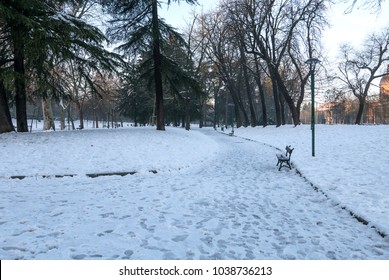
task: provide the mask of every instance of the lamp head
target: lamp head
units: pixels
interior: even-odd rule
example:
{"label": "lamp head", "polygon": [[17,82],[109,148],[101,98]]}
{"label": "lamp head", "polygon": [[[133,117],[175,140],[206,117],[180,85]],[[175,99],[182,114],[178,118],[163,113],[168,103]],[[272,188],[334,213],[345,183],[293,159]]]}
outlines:
{"label": "lamp head", "polygon": [[315,68],[316,64],[320,63],[321,61],[319,59],[315,58],[312,58],[308,59],[305,63],[311,66],[310,67],[311,70]]}
{"label": "lamp head", "polygon": [[304,63],[311,65],[316,65],[316,64],[321,62],[319,59],[315,58],[311,58],[309,59]]}

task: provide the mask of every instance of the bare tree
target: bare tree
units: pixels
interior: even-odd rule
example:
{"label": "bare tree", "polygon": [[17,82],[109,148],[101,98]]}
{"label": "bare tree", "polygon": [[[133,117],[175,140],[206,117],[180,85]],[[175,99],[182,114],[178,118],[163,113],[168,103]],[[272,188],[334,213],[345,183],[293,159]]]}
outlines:
{"label": "bare tree", "polygon": [[207,50],[207,36],[205,36],[205,17],[194,13],[192,21],[186,33],[188,48],[188,60],[194,63],[194,73],[200,79],[204,92],[199,101],[200,105],[199,107],[200,113],[199,127],[202,128],[206,122],[210,107],[209,101],[213,98],[215,102],[214,105],[214,126],[216,129],[217,119],[217,114],[218,108],[217,103],[217,93],[219,92],[221,84],[220,79],[217,75],[212,63],[210,62]]}
{"label": "bare tree", "polygon": [[229,25],[225,24],[226,20],[225,15],[221,10],[205,15],[203,26],[201,31],[206,40],[207,49],[206,50],[207,56],[216,67],[219,76],[230,94],[231,99],[227,98],[225,99],[227,109],[229,104],[233,104],[229,110],[234,110],[238,126],[242,125],[247,126],[250,122],[240,92],[240,82],[239,75],[242,69],[241,58],[239,50],[234,43],[238,43],[235,32],[231,29]]}
{"label": "bare tree", "polygon": [[346,11],[346,13],[348,13],[352,12],[354,8],[362,8],[369,9],[373,11],[380,11],[381,9],[382,3],[386,0],[348,0],[349,5],[350,4]]}
{"label": "bare tree", "polygon": [[317,1],[318,6],[308,13],[303,25],[300,25],[294,37],[290,42],[288,49],[288,54],[293,67],[292,73],[294,73],[295,78],[290,80],[298,81],[298,92],[293,98],[296,102],[296,110],[300,120],[301,107],[305,97],[305,91],[310,75],[310,71],[307,71],[306,59],[308,55],[309,59],[321,57],[323,47],[321,43],[321,31],[328,23],[325,18],[326,7],[323,2]]}
{"label": "bare tree", "polygon": [[242,1],[236,1],[232,2],[226,1],[221,5],[222,9],[228,11],[226,17],[226,21],[227,27],[233,31],[235,35],[234,36],[236,41],[234,45],[238,45],[239,54],[240,58],[239,59],[241,65],[244,84],[244,89],[246,93],[247,97],[247,101],[250,113],[250,123],[252,127],[255,127],[257,123],[256,112],[254,106],[252,88],[253,88],[250,82],[249,67],[248,54],[247,56],[245,43],[246,31],[242,26],[241,21],[246,19],[247,10],[238,8]]}
{"label": "bare tree", "polygon": [[[313,48],[313,40],[312,36],[319,36],[319,32],[313,33],[312,30],[320,26],[317,22],[323,19],[321,15],[325,10],[327,1],[301,0],[292,1],[288,0],[242,0],[242,7],[250,11],[247,14],[251,17],[241,23],[247,25],[246,29],[250,31],[247,36],[247,52],[255,55],[265,62],[268,73],[272,81],[274,99],[276,111],[276,123],[278,127],[283,123],[280,104],[282,99],[286,102],[291,113],[293,122],[295,125],[299,124],[299,106],[301,106],[301,100],[297,101],[288,88],[287,82],[282,75],[282,70],[293,54],[293,63],[297,70],[302,70],[302,65],[305,60],[302,56],[301,44],[302,40],[298,39],[303,34],[310,37],[306,45],[307,53],[309,56],[316,52]],[[306,82],[306,74],[300,72],[301,82]]]}
{"label": "bare tree", "polygon": [[359,102],[359,107],[356,119],[354,124],[361,124],[367,96],[368,96],[373,80],[381,77],[385,75],[383,66],[386,61],[389,61],[389,26],[380,32],[371,34],[367,37],[363,46],[362,50],[357,50],[349,45],[346,44],[341,46],[342,60],[338,68],[340,73],[338,77],[341,80],[348,90],[352,92]]}
{"label": "bare tree", "polygon": [[[226,100],[225,103],[233,102],[238,123],[255,125],[257,121],[257,104],[261,103],[263,125],[266,126],[268,122],[264,85],[264,80],[271,81],[266,83],[272,86],[276,125],[279,126],[286,123],[285,112],[290,113],[294,124],[300,123],[300,110],[309,76],[309,70],[305,63],[308,58],[321,56],[321,47],[320,43],[321,31],[326,23],[325,16],[327,1],[321,0],[234,0],[232,1],[221,1],[219,7],[214,11],[206,15],[199,33],[205,39],[204,47],[208,57],[216,67],[219,75],[230,94],[230,101]],[[259,98],[254,97],[254,88],[258,91]]]}

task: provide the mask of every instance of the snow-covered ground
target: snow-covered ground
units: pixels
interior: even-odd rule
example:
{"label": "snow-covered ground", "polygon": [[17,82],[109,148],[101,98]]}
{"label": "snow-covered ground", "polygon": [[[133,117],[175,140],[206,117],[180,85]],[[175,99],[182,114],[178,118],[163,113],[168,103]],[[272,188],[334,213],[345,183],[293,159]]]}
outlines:
{"label": "snow-covered ground", "polygon": [[335,201],[369,222],[379,230],[389,234],[389,149],[388,141],[389,137],[389,126],[320,125],[315,125],[315,157],[312,157],[312,133],[309,125],[295,127],[291,126],[258,128],[243,128],[235,129],[235,135],[251,139],[277,147],[283,150],[286,145],[290,145],[295,148],[292,157],[294,165],[308,180],[327,194]]}
{"label": "snow-covered ground", "polygon": [[[152,127],[53,132],[13,133],[0,135],[0,259],[384,259],[389,260],[389,237],[382,238],[377,232],[389,234],[389,189],[387,181],[389,164],[386,159],[389,149],[385,143],[389,136],[389,126],[317,126],[316,158],[311,158],[309,126],[287,127],[247,128],[235,129],[235,138],[209,128],[188,130],[169,128],[163,133]],[[292,157],[294,170],[276,168],[275,147],[282,149],[288,144],[295,148]],[[370,223],[366,226],[350,216],[350,210]],[[124,176],[90,176],[118,172],[135,174]],[[296,173],[298,169],[307,180]]]}

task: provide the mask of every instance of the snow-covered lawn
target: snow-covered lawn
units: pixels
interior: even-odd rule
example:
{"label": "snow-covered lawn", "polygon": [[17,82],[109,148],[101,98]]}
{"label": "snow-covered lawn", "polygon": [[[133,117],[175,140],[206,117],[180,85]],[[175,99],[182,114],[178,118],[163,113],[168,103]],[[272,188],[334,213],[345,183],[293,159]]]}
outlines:
{"label": "snow-covered lawn", "polygon": [[312,133],[309,125],[295,127],[291,126],[258,128],[243,128],[235,129],[235,135],[251,139],[274,146],[283,150],[286,145],[290,145],[295,148],[292,157],[293,164],[308,180],[327,194],[335,201],[369,222],[379,230],[389,235],[389,126],[319,125],[315,125],[315,157],[312,157]]}
{"label": "snow-covered lawn", "polygon": [[166,172],[189,167],[207,160],[212,156],[217,145],[199,133],[190,133],[177,129],[170,129],[165,132],[158,132],[153,127],[135,128],[130,128],[68,131],[50,132],[40,132],[21,134],[15,133],[0,135],[1,156],[0,171],[0,177],[15,176],[63,175],[67,174],[84,175],[89,173],[110,172],[131,172],[146,173],[153,169]]}
{"label": "snow-covered lawn", "polygon": [[[235,129],[235,138],[209,128],[188,130],[169,128],[163,133],[151,127],[52,132],[0,134],[0,259],[384,259],[389,260],[389,237],[382,238],[377,232],[389,234],[388,146],[389,126],[317,126],[316,158],[311,157],[310,126],[287,127],[247,128]],[[276,166],[275,147],[282,149],[288,144],[295,148],[292,157],[294,168],[278,170]],[[365,226],[349,215],[350,210],[370,223]],[[95,174],[130,173],[134,175],[90,177]],[[297,169],[309,182],[297,174]]]}

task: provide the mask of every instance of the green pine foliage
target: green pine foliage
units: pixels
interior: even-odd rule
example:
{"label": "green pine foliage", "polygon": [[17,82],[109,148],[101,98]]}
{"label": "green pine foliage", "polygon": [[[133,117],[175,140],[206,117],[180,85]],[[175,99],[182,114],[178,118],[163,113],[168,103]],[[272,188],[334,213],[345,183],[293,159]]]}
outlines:
{"label": "green pine foliage", "polygon": [[[193,64],[189,59],[189,49],[182,35],[160,18],[155,18],[157,14],[155,7],[161,5],[161,1],[153,0],[111,1],[105,0],[103,3],[106,10],[112,17],[107,33],[112,43],[117,44],[116,50],[123,54],[129,59],[133,61],[138,61],[141,74],[139,78],[144,82],[136,84],[147,86],[149,90],[155,90],[155,114],[157,119],[157,130],[164,130],[164,122],[168,120],[169,116],[165,113],[165,109],[163,104],[164,100],[175,100],[172,111],[182,110],[183,105],[189,98],[195,101],[195,97],[202,94],[202,89],[193,70]],[[198,3],[190,0],[185,2],[192,4]],[[149,108],[149,111],[153,112],[154,108]],[[123,103],[119,106],[123,109]],[[167,2],[168,6],[172,1]]]}
{"label": "green pine foliage", "polygon": [[[78,72],[92,88],[97,88],[90,75],[91,71],[97,73],[104,71],[113,71],[121,67],[121,61],[118,55],[108,52],[105,47],[107,43],[105,35],[96,27],[73,15],[66,13],[66,7],[82,3],[82,0],[54,1],[44,0],[20,0],[12,1],[0,1],[0,32],[1,36],[0,47],[1,52],[0,79],[5,81],[5,85],[11,85],[7,72],[12,71],[13,86],[8,89],[15,94],[18,124],[18,131],[24,132],[28,130],[26,120],[26,89],[29,82],[28,77],[38,78],[39,87],[55,88],[56,84],[50,83],[53,79],[49,78],[52,74],[54,68],[59,68],[61,64],[65,64],[71,61],[79,66]],[[61,94],[59,86],[54,92]],[[41,91],[45,93],[46,89]]]}

